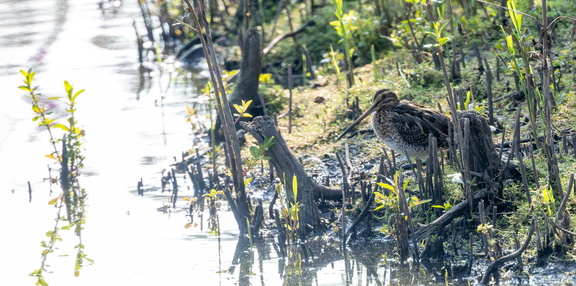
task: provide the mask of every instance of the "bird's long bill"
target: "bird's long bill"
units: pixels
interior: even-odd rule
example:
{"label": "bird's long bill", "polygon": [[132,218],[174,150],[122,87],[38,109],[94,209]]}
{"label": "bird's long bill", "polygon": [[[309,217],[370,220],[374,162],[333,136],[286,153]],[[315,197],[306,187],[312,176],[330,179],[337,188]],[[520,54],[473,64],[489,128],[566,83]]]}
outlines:
{"label": "bird's long bill", "polygon": [[337,141],[341,139],[344,136],[354,127],[358,124],[375,110],[375,106],[373,105],[349,126],[344,131],[336,140]]}

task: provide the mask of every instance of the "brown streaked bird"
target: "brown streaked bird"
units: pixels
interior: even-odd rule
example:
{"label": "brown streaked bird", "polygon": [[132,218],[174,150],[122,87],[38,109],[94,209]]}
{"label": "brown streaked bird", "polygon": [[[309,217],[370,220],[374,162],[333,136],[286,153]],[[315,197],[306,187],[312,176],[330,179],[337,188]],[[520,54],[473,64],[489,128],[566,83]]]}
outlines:
{"label": "brown streaked bird", "polygon": [[427,157],[428,139],[430,134],[437,138],[438,147],[443,148],[448,148],[448,131],[451,121],[449,117],[420,104],[405,100],[399,100],[396,94],[392,91],[388,89],[381,89],[376,92],[373,98],[371,107],[349,126],[336,140],[340,139],[365,118],[372,113],[372,126],[377,136],[391,149],[403,155],[407,155],[411,158],[423,158]]}

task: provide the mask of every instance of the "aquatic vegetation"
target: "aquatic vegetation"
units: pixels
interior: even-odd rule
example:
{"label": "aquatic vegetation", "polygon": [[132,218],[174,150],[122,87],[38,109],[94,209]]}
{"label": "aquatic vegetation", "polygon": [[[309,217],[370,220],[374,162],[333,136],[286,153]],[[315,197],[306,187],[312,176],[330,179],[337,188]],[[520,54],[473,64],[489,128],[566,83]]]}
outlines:
{"label": "aquatic vegetation", "polygon": [[[64,123],[56,123],[56,119],[50,117],[51,112],[40,102],[40,94],[34,86],[34,78],[36,73],[31,70],[26,71],[20,70],[24,80],[24,85],[18,88],[27,92],[31,101],[32,109],[36,116],[31,120],[38,121],[38,125],[47,129],[53,152],[45,156],[53,160],[60,168],[60,176],[50,178],[52,184],[59,182],[62,192],[56,197],[50,200],[48,204],[53,205],[58,209],[53,229],[46,232],[47,240],[40,243],[44,249],[41,254],[41,260],[40,267],[29,274],[37,278],[36,285],[48,285],[43,274],[48,270],[47,261],[49,254],[54,252],[57,243],[62,240],[60,230],[73,230],[78,240],[75,246],[76,252],[74,275],[78,277],[85,262],[94,262],[85,254],[82,239],[82,233],[86,218],[85,212],[87,196],[86,190],[81,187],[79,177],[84,166],[83,145],[84,132],[79,126],[75,117],[77,98],[84,90],[74,91],[73,86],[68,82],[64,80],[66,110],[68,115]],[[63,131],[62,137],[57,140],[55,129]],[[50,97],[49,101],[61,99],[57,97]],[[61,148],[57,148],[57,144],[61,144]],[[65,208],[65,215],[61,212]],[[61,226],[64,222],[68,225]]]}

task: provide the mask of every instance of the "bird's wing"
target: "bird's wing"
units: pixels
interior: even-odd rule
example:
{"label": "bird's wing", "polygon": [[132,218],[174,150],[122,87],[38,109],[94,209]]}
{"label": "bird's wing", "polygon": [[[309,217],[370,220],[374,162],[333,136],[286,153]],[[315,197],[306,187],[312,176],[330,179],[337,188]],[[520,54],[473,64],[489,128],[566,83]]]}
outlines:
{"label": "bird's wing", "polygon": [[447,116],[418,104],[410,103],[400,103],[389,112],[388,116],[396,117],[392,121],[399,133],[407,143],[418,144],[418,142],[427,142],[429,133],[431,133],[438,139],[438,146],[443,147],[448,147],[447,142],[450,120]]}

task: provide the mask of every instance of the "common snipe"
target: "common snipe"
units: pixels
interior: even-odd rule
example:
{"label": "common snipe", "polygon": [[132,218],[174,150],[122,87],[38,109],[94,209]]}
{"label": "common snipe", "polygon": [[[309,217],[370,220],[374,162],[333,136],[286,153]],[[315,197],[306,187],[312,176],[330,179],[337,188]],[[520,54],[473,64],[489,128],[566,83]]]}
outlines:
{"label": "common snipe", "polygon": [[356,120],[336,139],[339,140],[366,117],[373,113],[372,120],[372,126],[377,136],[391,149],[403,155],[407,155],[411,158],[419,157],[423,158],[427,156],[428,140],[430,134],[437,138],[438,147],[443,148],[448,147],[448,130],[451,123],[449,117],[420,104],[404,100],[399,100],[396,94],[388,89],[381,89],[374,94],[371,107]]}

